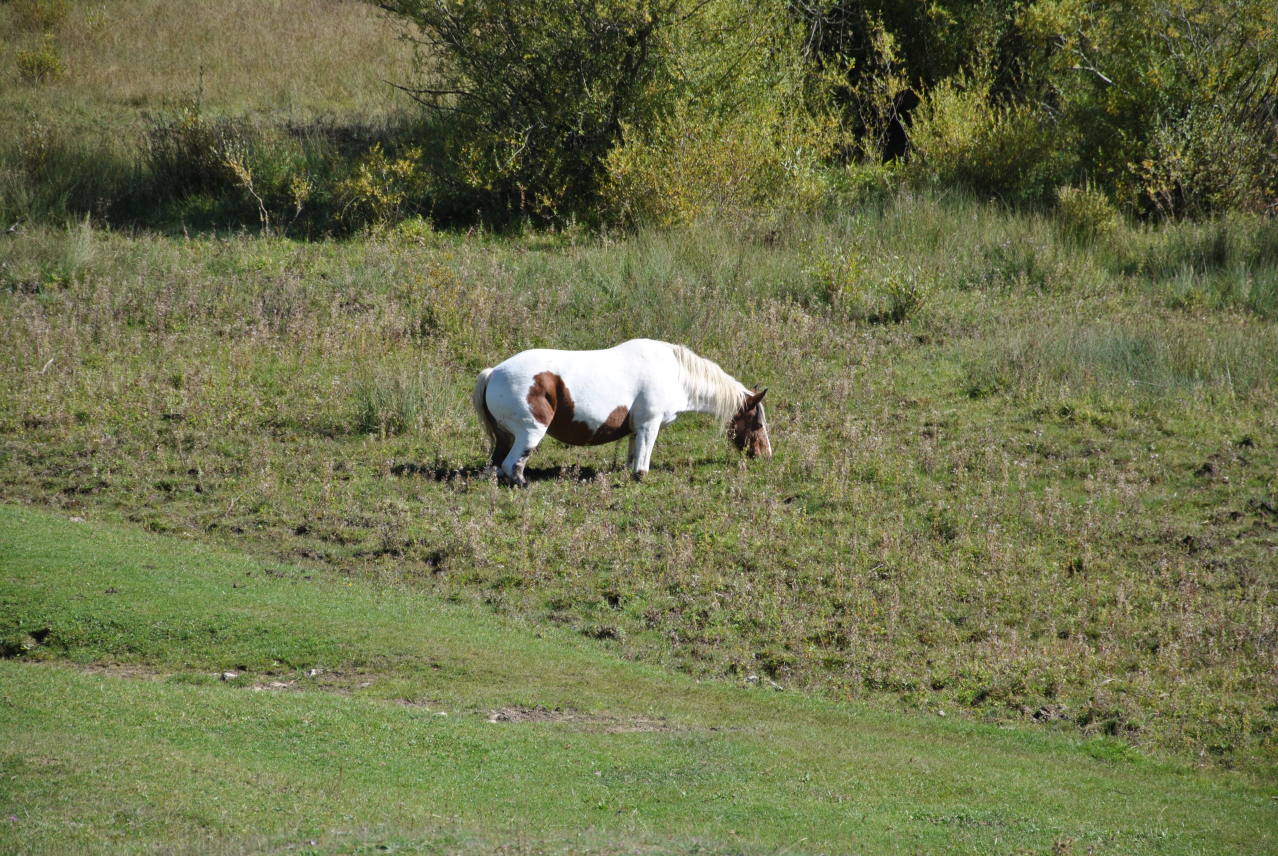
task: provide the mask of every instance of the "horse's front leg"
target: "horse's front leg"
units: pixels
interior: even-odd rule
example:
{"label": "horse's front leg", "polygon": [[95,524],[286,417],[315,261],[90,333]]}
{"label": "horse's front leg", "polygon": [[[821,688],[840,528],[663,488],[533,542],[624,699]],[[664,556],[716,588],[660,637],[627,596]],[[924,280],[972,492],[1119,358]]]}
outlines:
{"label": "horse's front leg", "polygon": [[656,439],[661,426],[661,419],[656,419],[636,426],[633,440],[634,446],[632,467],[634,480],[640,481],[649,468],[651,456]]}

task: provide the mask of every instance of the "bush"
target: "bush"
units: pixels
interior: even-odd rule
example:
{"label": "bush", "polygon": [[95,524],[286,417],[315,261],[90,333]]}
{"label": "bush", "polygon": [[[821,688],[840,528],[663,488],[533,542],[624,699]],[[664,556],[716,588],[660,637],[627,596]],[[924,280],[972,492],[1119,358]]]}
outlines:
{"label": "bush", "polygon": [[53,34],[47,32],[36,47],[30,49],[18,51],[16,55],[17,68],[22,81],[29,83],[42,83],[62,76],[65,71]]}
{"label": "bush", "polygon": [[653,102],[669,85],[667,29],[694,8],[685,0],[609,0],[588,4],[562,0],[387,0],[381,5],[416,26],[422,84],[413,93],[436,117],[447,116],[452,127],[451,155],[470,185],[489,191],[493,206],[510,214],[550,218],[588,209],[604,179],[603,158],[620,137],[624,124],[643,124],[654,115]]}
{"label": "bush", "polygon": [[1262,210],[1268,203],[1268,195],[1278,193],[1278,157],[1274,147],[1278,140],[1278,127],[1253,127],[1237,122],[1225,105],[1212,103],[1195,105],[1182,116],[1160,122],[1153,130],[1145,158],[1133,168],[1141,196],[1161,216],[1201,216],[1224,210]]}
{"label": "bush", "polygon": [[647,130],[629,129],[626,142],[611,152],[605,162],[609,178],[602,203],[614,216],[626,221],[668,225],[712,218],[746,218],[763,210],[785,209],[803,211],[815,208],[833,187],[822,162],[822,153],[829,148],[818,125],[798,122],[776,110],[750,110],[724,117],[708,115],[690,105],[680,105],[671,117],[655,121]]}
{"label": "bush", "polygon": [[1079,241],[1087,241],[1107,238],[1117,230],[1121,221],[1119,213],[1107,195],[1091,184],[1082,187],[1066,186],[1059,187],[1056,194],[1056,210],[1058,218],[1067,233]]}
{"label": "bush", "polygon": [[341,204],[341,214],[346,221],[353,224],[386,224],[396,222],[408,214],[414,204],[419,204],[430,197],[430,179],[423,166],[421,148],[410,148],[393,158],[386,155],[379,143],[375,143],[355,167],[353,174],[338,183],[335,189]]}
{"label": "bush", "polygon": [[1028,106],[993,106],[988,79],[963,77],[945,80],[926,94],[916,112],[910,135],[913,159],[911,170],[916,177],[941,186],[956,185],[1010,200],[1043,201],[1049,199],[1053,188],[1070,173],[1070,129],[1056,126]]}
{"label": "bush", "polygon": [[799,39],[786,5],[776,0],[761,7],[738,0],[608,0],[587,4],[569,0],[394,0],[383,5],[414,23],[419,34],[422,85],[413,92],[439,125],[449,125],[445,157],[467,186],[486,194],[489,214],[546,221],[595,220],[600,211],[670,222],[780,198],[779,187],[819,197],[816,166],[827,153],[810,135]]}

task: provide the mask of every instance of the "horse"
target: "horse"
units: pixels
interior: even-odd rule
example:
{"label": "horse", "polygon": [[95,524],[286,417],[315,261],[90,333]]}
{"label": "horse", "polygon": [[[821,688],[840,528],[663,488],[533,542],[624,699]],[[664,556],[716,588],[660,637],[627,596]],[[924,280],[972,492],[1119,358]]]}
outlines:
{"label": "horse", "polygon": [[608,349],[581,351],[542,349],[525,350],[478,374],[471,400],[492,445],[490,461],[511,484],[527,487],[524,470],[528,458],[547,434],[568,445],[601,445],[629,436],[628,464],[638,482],[648,470],[658,431],[686,411],[712,414],[738,449],[753,457],[770,457],[772,453],[762,401],[767,390],[752,391],[710,360],[683,346],[649,339],[633,339]]}

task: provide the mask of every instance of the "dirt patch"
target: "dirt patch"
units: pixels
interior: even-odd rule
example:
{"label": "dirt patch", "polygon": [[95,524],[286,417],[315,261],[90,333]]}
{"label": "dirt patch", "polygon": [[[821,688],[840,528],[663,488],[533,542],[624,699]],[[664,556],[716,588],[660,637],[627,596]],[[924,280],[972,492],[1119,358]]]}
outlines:
{"label": "dirt patch", "polygon": [[83,673],[136,680],[162,680],[168,678],[172,673],[139,664],[86,664],[78,667]]}
{"label": "dirt patch", "polygon": [[490,711],[486,721],[494,723],[560,722],[570,724],[584,730],[614,733],[666,732],[678,730],[668,721],[662,718],[616,716],[609,714],[589,714],[569,709],[538,707],[504,707]]}

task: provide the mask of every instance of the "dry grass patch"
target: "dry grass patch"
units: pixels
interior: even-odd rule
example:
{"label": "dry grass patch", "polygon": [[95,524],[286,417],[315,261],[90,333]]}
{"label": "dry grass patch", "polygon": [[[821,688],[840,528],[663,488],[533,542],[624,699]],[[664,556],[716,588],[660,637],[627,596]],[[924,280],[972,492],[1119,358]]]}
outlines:
{"label": "dry grass patch", "polygon": [[49,120],[91,126],[116,126],[122,115],[136,117],[182,98],[199,97],[225,111],[275,112],[300,119],[318,115],[358,117],[366,122],[396,111],[399,100],[385,81],[405,80],[411,68],[411,50],[397,39],[396,27],[371,4],[349,0],[270,0],[236,0],[181,3],[142,0],[108,5],[75,2],[64,5],[66,11],[49,29],[66,70],[65,76],[41,87],[38,104],[17,79],[12,52],[43,36],[22,32],[17,3],[0,8],[0,31],[7,29],[13,36],[0,51],[0,87],[8,91],[2,102]]}

